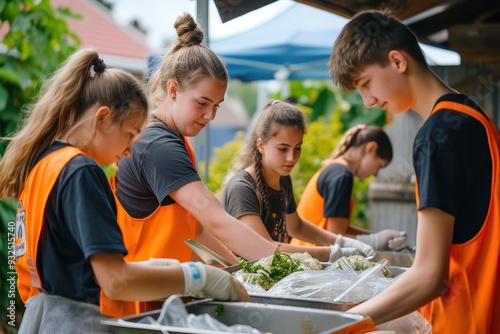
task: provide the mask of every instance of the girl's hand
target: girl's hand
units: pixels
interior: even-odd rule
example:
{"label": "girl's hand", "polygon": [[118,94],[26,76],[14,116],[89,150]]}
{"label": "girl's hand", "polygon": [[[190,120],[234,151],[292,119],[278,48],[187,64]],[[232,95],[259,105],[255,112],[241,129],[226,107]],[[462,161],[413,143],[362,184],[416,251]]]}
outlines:
{"label": "girl's hand", "polygon": [[185,285],[184,292],[188,293],[200,291],[213,298],[219,300],[228,300],[235,301],[239,300],[244,301],[249,301],[249,297],[245,287],[228,272],[221,269],[204,264],[200,262],[186,262],[181,264],[184,273]]}
{"label": "girl's hand", "polygon": [[336,240],[335,245],[338,245],[343,248],[355,248],[360,252],[366,257],[372,257],[375,255],[375,251],[372,246],[368,244],[358,240],[351,238],[342,236],[341,234],[338,234]]}
{"label": "girl's hand", "polygon": [[357,236],[356,239],[372,246],[376,250],[389,250],[387,249],[395,250],[399,250],[407,246],[407,236],[405,231],[399,231],[390,229],[386,229],[376,233],[360,235]]}

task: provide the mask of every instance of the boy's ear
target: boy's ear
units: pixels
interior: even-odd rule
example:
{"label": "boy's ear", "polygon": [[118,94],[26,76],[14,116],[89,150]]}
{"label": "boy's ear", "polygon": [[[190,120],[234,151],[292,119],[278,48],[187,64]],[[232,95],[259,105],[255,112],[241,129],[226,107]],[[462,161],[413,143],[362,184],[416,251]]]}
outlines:
{"label": "boy's ear", "polygon": [[404,73],[407,69],[408,63],[407,57],[405,54],[398,50],[391,50],[388,55],[390,63],[391,64],[399,71]]}

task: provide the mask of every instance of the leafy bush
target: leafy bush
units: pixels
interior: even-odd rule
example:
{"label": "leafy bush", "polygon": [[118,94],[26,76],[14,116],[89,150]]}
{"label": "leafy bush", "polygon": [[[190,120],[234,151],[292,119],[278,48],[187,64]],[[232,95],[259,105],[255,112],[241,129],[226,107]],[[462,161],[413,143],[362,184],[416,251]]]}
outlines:
{"label": "leafy bush", "polygon": [[[2,200],[0,203],[0,262],[2,266],[0,273],[0,279],[3,284],[0,293],[0,304],[5,311],[14,302],[14,313],[6,312],[0,313],[1,319],[0,331],[3,333],[15,333],[20,323],[21,318],[24,311],[24,306],[18,295],[17,290],[13,285],[12,279],[17,278],[11,265],[13,260],[11,250],[11,246],[14,241],[14,236],[15,222],[17,207],[17,202],[13,200]],[[9,313],[10,317],[6,318]]]}

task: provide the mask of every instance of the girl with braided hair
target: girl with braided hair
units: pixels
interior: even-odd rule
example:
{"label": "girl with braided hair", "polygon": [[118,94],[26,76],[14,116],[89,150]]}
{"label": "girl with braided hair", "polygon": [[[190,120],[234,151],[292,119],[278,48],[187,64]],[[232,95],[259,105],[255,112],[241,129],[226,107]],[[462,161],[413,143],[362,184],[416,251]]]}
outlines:
{"label": "girl with braided hair", "polygon": [[[328,254],[327,260],[332,261],[343,255],[349,255],[358,250],[367,255],[373,255],[373,249],[369,246],[354,239],[342,237],[318,227],[299,216],[296,211],[296,203],[294,198],[290,173],[300,157],[303,136],[305,131],[305,121],[303,113],[294,105],[277,100],[267,102],[249,133],[225,185],[221,201],[227,212],[250,227],[264,237],[273,240],[281,245],[281,250],[287,252],[306,252],[319,259],[322,253]],[[296,237],[323,246],[297,246],[289,244],[291,237]]]}
{"label": "girl with braided hair", "polygon": [[125,262],[124,257],[127,253],[117,219],[115,199],[105,174],[101,166],[110,165],[131,154],[132,144],[143,128],[148,116],[148,102],[144,86],[131,74],[119,69],[108,69],[94,49],[81,49],[73,54],[44,84],[34,104],[30,106],[22,128],[13,136],[0,163],[0,193],[2,197],[19,199],[15,227],[15,242],[12,248],[15,258],[18,291],[26,307],[19,333],[103,333],[112,331],[100,322],[104,315],[114,315],[105,312],[108,298],[126,301],[163,299],[175,293],[202,291],[215,298],[247,300],[248,296],[243,286],[223,270],[194,263],[177,263],[164,267]]}
{"label": "girl with braided hair", "polygon": [[[379,170],[391,162],[393,153],[391,143],[386,133],[378,127],[359,124],[346,131],[330,158],[323,163],[323,167],[315,173],[305,188],[297,208],[299,214],[321,228],[339,234],[354,237],[370,245],[376,250],[384,250],[391,249],[398,250],[406,246],[406,232],[388,229],[383,230],[375,233],[371,231],[352,226],[348,223],[354,202],[351,196],[354,176],[364,179],[372,175],[376,176]],[[294,239],[292,244],[305,245],[310,244],[303,241]]]}

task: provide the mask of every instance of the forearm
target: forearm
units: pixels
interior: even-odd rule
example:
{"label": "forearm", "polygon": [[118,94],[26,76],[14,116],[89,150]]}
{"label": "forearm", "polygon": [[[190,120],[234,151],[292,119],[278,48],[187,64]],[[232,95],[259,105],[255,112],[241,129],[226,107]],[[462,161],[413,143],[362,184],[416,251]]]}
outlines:
{"label": "forearm", "polygon": [[312,223],[306,220],[298,218],[299,222],[298,224],[290,224],[288,231],[290,236],[309,242],[319,245],[330,245],[335,243],[336,239],[336,234],[323,229]]}
{"label": "forearm", "polygon": [[107,260],[112,257],[103,254],[98,261],[91,260],[92,265],[99,285],[105,294],[110,298],[115,300],[130,301],[147,301],[164,299],[173,294],[183,292],[184,290],[184,276],[181,268],[177,265],[173,265],[165,267],[155,267],[121,261]]}
{"label": "forearm", "polygon": [[352,235],[354,238],[356,235],[365,234],[369,234],[373,233],[373,231],[350,225],[349,226],[347,230],[347,235]]}
{"label": "forearm", "polygon": [[199,242],[212,250],[233,264],[238,264],[237,258],[212,234],[206,229],[198,222],[197,225],[197,232],[195,238],[195,240]]}
{"label": "forearm", "polygon": [[416,269],[410,269],[399,278],[390,286],[378,295],[357,306],[352,308],[347,312],[364,314],[371,317],[375,324],[380,324],[398,318],[414,311],[428,303],[439,295],[440,289],[432,278],[432,273],[427,273],[420,271]]}
{"label": "forearm", "polygon": [[204,227],[210,231],[215,236],[229,249],[248,260],[256,260],[266,256],[272,255],[276,250],[277,246],[269,236],[268,240],[260,235],[252,229],[228,214],[222,209],[221,213],[212,219],[207,217],[204,223]]}
{"label": "forearm", "polygon": [[266,239],[250,228],[238,220],[231,216],[226,212],[217,198],[199,181],[194,181],[170,194],[173,198],[189,212],[212,234],[229,249],[248,260],[254,260],[274,254],[276,246],[270,237]]}
{"label": "forearm", "polygon": [[330,246],[302,246],[280,243],[279,250],[280,252],[297,253],[301,253],[305,252],[309,253],[312,257],[317,259],[322,262],[328,262],[331,251]]}

